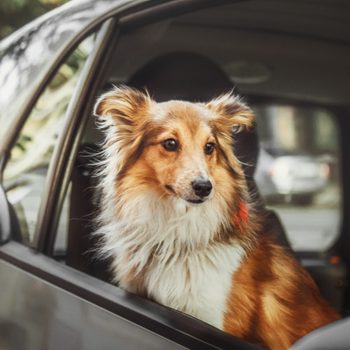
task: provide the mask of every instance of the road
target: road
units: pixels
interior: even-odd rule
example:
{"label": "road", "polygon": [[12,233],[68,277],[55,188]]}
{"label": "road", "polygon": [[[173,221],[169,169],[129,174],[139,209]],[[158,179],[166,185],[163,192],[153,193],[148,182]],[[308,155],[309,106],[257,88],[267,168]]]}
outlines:
{"label": "road", "polygon": [[323,251],[330,247],[336,239],[340,232],[341,213],[339,208],[311,207],[298,207],[283,205],[285,206],[270,206],[270,208],[276,211],[281,219],[286,230],[288,238],[294,250],[300,251],[311,250]]}

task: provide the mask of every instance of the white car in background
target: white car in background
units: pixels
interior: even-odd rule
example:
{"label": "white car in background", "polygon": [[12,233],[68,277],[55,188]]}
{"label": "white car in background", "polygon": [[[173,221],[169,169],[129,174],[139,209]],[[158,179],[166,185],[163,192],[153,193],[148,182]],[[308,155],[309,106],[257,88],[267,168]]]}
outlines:
{"label": "white car in background", "polygon": [[324,190],[329,182],[330,172],[330,165],[321,157],[313,157],[306,155],[291,155],[273,156],[261,147],[259,157],[255,178],[262,195],[270,200],[283,200],[287,202],[296,202],[299,204],[307,204],[311,203],[315,195]]}

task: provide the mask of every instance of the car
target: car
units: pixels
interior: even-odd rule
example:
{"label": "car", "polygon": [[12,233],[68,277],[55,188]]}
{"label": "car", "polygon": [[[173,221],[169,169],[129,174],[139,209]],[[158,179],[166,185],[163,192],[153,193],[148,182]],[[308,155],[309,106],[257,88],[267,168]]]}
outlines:
{"label": "car", "polygon": [[[286,0],[217,1],[213,0],[86,0],[70,2],[35,20],[0,42],[0,349],[257,349],[259,345],[245,342],[194,318],[125,291],[110,282],[108,262],[96,259],[97,240],[92,235],[94,214],[99,206],[99,193],[94,190],[100,178],[96,170],[103,137],[92,114],[93,105],[100,94],[112,85],[125,84],[140,88],[147,87],[157,100],[183,97],[192,100],[206,100],[215,94],[235,89],[256,112],[258,140],[247,134],[234,147],[243,164],[252,197],[256,198],[270,220],[267,229],[277,232],[281,243],[287,245],[313,277],[327,301],[345,317],[349,315],[350,305],[349,279],[350,255],[349,202],[350,196],[349,141],[350,43],[350,5],[346,2],[321,0],[317,2]],[[282,194],[288,194],[282,185],[286,180],[291,188],[302,178],[312,177],[300,194],[312,190],[314,199],[305,207],[293,202],[280,205],[269,201],[267,183],[254,178],[258,147],[273,156],[268,161],[280,170],[269,178]],[[338,335],[336,324],[326,337],[331,344]],[[347,319],[341,325],[349,335]],[[284,176],[291,170],[294,179]],[[303,338],[297,348],[306,349],[303,345]]]}
{"label": "car", "polygon": [[258,186],[261,190],[263,196],[270,199],[270,201],[283,200],[288,202],[291,201],[301,204],[308,204],[312,202],[314,196],[326,188],[329,179],[330,167],[326,162],[312,156],[304,154],[300,155],[283,155],[275,157],[269,153],[261,146],[255,178]]}

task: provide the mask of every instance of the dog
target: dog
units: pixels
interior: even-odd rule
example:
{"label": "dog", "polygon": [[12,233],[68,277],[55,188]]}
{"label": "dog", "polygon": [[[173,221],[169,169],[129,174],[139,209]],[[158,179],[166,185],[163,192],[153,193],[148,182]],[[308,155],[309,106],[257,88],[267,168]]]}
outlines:
{"label": "dog", "polygon": [[206,103],[193,103],[175,100],[157,103],[145,92],[122,86],[103,94],[97,101],[94,111],[106,136],[104,147],[104,161],[101,167],[102,183],[101,212],[98,219],[99,228],[96,233],[102,237],[101,254],[111,258],[113,275],[122,288],[188,314],[247,341],[272,349],[287,349],[298,339],[313,330],[339,318],[336,312],[324,301],[312,279],[286,249],[275,242],[272,234],[262,232],[262,222],[249,196],[242,166],[234,154],[235,133],[254,128],[255,120],[252,110],[231,92]]}

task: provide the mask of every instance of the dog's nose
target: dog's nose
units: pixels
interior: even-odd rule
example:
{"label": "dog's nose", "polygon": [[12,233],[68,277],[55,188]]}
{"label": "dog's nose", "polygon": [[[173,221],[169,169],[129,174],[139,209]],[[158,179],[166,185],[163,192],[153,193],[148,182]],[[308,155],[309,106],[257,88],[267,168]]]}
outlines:
{"label": "dog's nose", "polygon": [[197,179],[192,182],[192,187],[196,195],[202,198],[208,196],[210,193],[212,189],[212,185],[210,181],[205,179]]}

